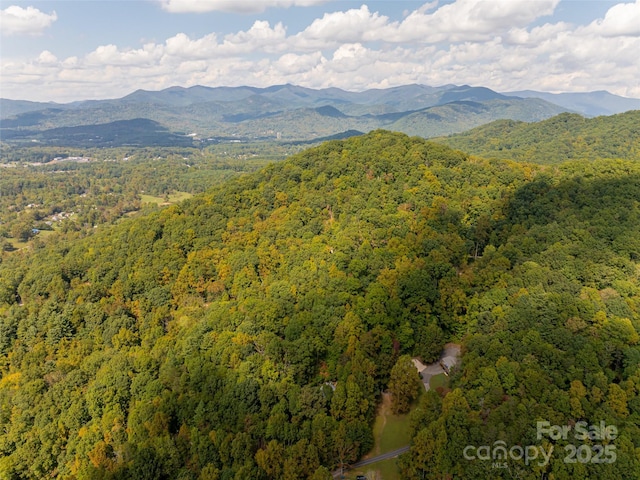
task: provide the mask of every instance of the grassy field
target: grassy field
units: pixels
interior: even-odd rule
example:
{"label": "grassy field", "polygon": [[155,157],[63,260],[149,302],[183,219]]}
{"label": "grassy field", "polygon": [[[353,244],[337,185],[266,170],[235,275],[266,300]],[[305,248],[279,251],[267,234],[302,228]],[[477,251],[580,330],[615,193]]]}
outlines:
{"label": "grassy field", "polygon": [[399,480],[400,478],[396,463],[396,459],[390,459],[357,469],[352,470],[345,474],[344,478],[350,480],[355,480],[358,474],[366,476],[368,480]]}
{"label": "grassy field", "polygon": [[[409,415],[399,415],[387,414],[384,423],[380,427],[380,433],[376,437],[376,429],[374,424],[374,434],[379,450],[376,454],[380,454],[395,450],[409,444],[410,440],[409,429]],[[375,421],[378,423],[378,419]]]}
{"label": "grassy field", "polygon": [[162,197],[145,194],[140,194],[142,204],[143,203],[154,203],[158,205],[166,205],[180,202],[181,201],[192,197],[192,194],[185,192],[173,192],[166,197]]}
{"label": "grassy field", "polygon": [[[14,238],[7,238],[6,240],[13,245],[14,249],[18,250],[25,247],[29,245],[29,241],[25,242],[19,241],[18,239]],[[51,230],[40,230],[40,231],[37,236],[43,239],[55,233]]]}
{"label": "grassy field", "polygon": [[444,387],[448,385],[448,377],[444,374],[440,374],[432,377],[429,382],[431,389],[435,390],[439,387]]}
{"label": "grassy field", "polygon": [[[391,396],[388,394],[383,394],[383,399],[374,423],[373,432],[375,442],[372,451],[363,458],[369,458],[398,449],[410,443],[409,420],[409,414],[400,415],[396,415],[391,412]],[[346,479],[355,479],[357,475],[364,475],[370,480],[399,480],[400,478],[396,463],[396,459],[390,459],[350,471],[345,476]],[[416,401],[413,408],[419,403]]]}

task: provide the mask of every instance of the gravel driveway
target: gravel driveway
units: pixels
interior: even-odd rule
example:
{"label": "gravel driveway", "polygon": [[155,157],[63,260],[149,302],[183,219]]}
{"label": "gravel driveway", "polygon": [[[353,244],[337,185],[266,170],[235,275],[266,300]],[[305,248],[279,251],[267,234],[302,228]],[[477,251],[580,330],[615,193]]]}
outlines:
{"label": "gravel driveway", "polygon": [[445,373],[445,371],[440,363],[445,358],[449,358],[451,363],[455,365],[459,362],[461,345],[450,343],[445,345],[444,349],[438,361],[431,364],[425,365],[418,359],[413,359],[413,362],[421,377],[426,391],[430,391],[430,380],[433,376]]}

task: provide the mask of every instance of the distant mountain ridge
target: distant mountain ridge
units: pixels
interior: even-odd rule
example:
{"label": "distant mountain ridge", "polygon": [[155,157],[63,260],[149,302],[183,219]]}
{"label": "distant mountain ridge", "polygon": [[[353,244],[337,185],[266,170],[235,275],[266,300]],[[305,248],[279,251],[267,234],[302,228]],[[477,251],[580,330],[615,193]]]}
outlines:
{"label": "distant mountain ridge", "polygon": [[103,124],[53,128],[39,132],[35,132],[28,130],[11,130],[5,133],[3,138],[10,140],[30,139],[36,137],[41,143],[56,144],[63,143],[67,146],[74,146],[83,147],[88,145],[98,147],[108,147],[131,146],[141,147],[148,146],[191,146],[192,142],[189,137],[173,134],[165,127],[154,121],[146,119],[134,119],[130,120],[120,120]]}
{"label": "distant mountain ridge", "polygon": [[577,112],[587,116],[611,115],[628,111],[640,109],[640,99],[629,98],[611,94],[606,91],[599,91],[580,93],[558,93],[558,94],[527,90],[505,93],[506,96],[514,96],[524,98],[539,98]]}
{"label": "distant mountain ridge", "polygon": [[[127,120],[148,119],[151,133],[157,132],[156,122],[177,138],[189,135],[192,142],[204,142],[213,137],[235,137],[251,140],[280,139],[290,141],[304,141],[332,136],[348,130],[367,131],[379,128],[395,130],[427,138],[461,132],[500,119],[506,119],[530,122],[542,120],[567,111],[608,111],[621,110],[628,99],[609,94],[574,97],[561,97],[555,102],[537,96],[532,92],[523,92],[523,97],[496,92],[485,87],[447,85],[436,87],[415,84],[398,87],[351,92],[336,88],[314,89],[287,84],[262,88],[245,86],[235,87],[172,87],[158,91],[138,90],[118,99],[82,101],[62,104],[0,99],[0,138],[4,141],[40,142],[57,145],[65,140],[55,128],[97,126]],[[635,109],[637,101],[628,101],[628,106]],[[88,138],[93,134],[89,131],[82,130]]]}

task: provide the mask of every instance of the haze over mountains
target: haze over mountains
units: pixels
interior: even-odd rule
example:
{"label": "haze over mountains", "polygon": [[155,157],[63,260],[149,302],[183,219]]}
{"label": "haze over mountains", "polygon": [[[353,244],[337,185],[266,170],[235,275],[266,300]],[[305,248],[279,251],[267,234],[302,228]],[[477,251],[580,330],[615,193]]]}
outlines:
{"label": "haze over mountains", "polygon": [[640,108],[640,99],[628,98],[612,94],[606,91],[598,91],[582,93],[558,93],[558,94],[527,90],[504,93],[504,95],[526,98],[538,98],[564,107],[586,116],[610,115]]}
{"label": "haze over mountains", "polygon": [[159,91],[138,90],[122,98],[59,104],[0,99],[0,135],[3,141],[57,145],[92,146],[194,144],[234,139],[243,141],[280,139],[290,141],[306,141],[338,134],[349,130],[364,132],[379,128],[399,131],[428,138],[461,132],[500,119],[507,119],[528,122],[543,120],[564,112],[575,112],[588,116],[617,113],[640,108],[640,99],[630,99],[603,92],[572,94],[552,94],[528,91],[503,94],[481,87],[447,85],[438,87],[416,85],[352,92],[331,88],[316,90],[288,84],[264,88],[246,87],[173,87]]}

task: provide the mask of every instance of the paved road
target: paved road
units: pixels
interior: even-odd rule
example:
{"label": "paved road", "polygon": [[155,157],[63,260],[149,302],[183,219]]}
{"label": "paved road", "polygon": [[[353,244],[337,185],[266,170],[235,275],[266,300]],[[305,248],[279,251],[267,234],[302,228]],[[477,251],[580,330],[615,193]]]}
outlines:
{"label": "paved road", "polygon": [[[427,392],[430,388],[429,382],[432,376],[444,373],[444,370],[440,364],[440,361],[427,365],[422,364],[419,360],[414,359],[414,364],[421,374]],[[393,451],[360,461],[352,465],[349,469],[354,469],[396,457],[410,450],[410,446],[405,446]],[[460,355],[460,345],[449,343],[445,347],[439,359],[447,357],[453,357],[453,364],[457,363]],[[339,469],[332,474],[335,479],[341,476]]]}
{"label": "paved road", "polygon": [[420,374],[426,391],[430,391],[430,381],[433,376],[445,373],[439,361],[446,357],[453,357],[455,365],[460,355],[460,345],[450,343],[445,345],[445,347],[438,361],[431,364],[425,365],[415,358],[414,363]]}
{"label": "paved road", "polygon": [[[368,459],[362,460],[358,462],[351,465],[349,470],[351,470],[365,466],[385,460],[389,459],[394,458],[410,450],[410,446],[405,446],[396,450],[385,453]],[[341,475],[340,470],[333,472],[333,477],[338,479]]]}
{"label": "paved road", "polygon": [[410,450],[410,446],[405,446],[393,451],[392,451],[367,459],[357,462],[350,467],[353,469],[375,463],[380,461],[389,459],[394,458]]}
{"label": "paved road", "polygon": [[429,364],[422,372],[420,372],[426,392],[430,390],[430,381],[432,377],[440,374],[444,374],[444,370],[439,363]]}

